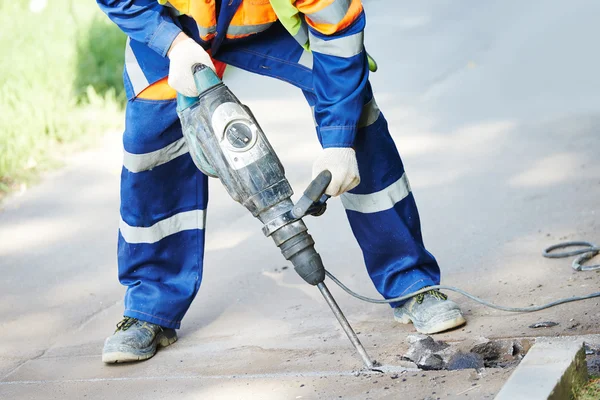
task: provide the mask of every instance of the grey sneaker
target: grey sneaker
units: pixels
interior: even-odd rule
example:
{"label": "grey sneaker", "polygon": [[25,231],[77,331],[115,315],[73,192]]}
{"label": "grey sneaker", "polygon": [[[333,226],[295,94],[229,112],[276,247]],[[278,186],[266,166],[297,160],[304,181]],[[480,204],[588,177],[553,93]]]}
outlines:
{"label": "grey sneaker", "polygon": [[102,359],[103,363],[117,363],[144,360],[151,358],[156,352],[158,346],[166,347],[177,341],[177,335],[175,329],[164,328],[154,324],[138,320],[134,318],[126,317],[117,324],[117,328],[114,334],[106,339],[103,350]]}
{"label": "grey sneaker", "polygon": [[403,305],[394,309],[394,317],[396,321],[407,324],[412,322],[419,333],[426,334],[432,334],[458,327],[466,323],[458,305],[454,302],[446,298],[448,297],[435,289],[415,296]]}

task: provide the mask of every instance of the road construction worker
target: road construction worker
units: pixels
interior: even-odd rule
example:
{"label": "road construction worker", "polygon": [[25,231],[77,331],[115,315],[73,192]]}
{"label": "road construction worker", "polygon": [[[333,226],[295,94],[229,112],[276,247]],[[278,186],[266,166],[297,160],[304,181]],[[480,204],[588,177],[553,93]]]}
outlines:
{"label": "road construction worker", "polygon": [[[440,282],[440,271],[435,257],[424,247],[416,204],[401,160],[383,114],[376,104],[368,78],[374,63],[364,49],[365,14],[360,0],[124,0],[97,0],[100,7],[126,34],[124,83],[128,100],[126,108],[118,249],[119,280],[126,287],[124,316],[113,335],[107,338],[103,351],[103,361],[109,363],[141,360],[153,357],[158,346],[166,346],[176,341],[176,332],[201,283],[205,237],[204,225],[208,194],[208,178],[196,168],[187,150],[176,111],[176,92],[191,97],[198,95],[192,76],[192,66],[200,62],[222,74],[224,64],[283,80],[300,89],[314,112],[317,135],[322,147],[313,164],[313,176],[326,169],[333,173],[326,194],[340,196],[353,232],[362,250],[368,274],[379,293],[386,298],[394,298]],[[459,307],[440,292],[432,290],[402,303],[392,303],[394,318],[403,323],[413,323],[417,331],[429,334],[451,329],[465,323]]]}

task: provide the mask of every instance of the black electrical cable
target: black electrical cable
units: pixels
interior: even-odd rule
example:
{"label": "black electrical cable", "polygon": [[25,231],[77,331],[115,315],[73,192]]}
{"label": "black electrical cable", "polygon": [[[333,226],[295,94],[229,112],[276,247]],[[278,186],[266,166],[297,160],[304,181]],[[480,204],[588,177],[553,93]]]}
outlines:
{"label": "black electrical cable", "polygon": [[[335,283],[352,296],[360,300],[367,302],[381,304],[404,301],[418,294],[427,292],[431,290],[448,290],[456,292],[479,303],[491,308],[509,312],[534,312],[571,302],[584,300],[597,297],[600,297],[600,292],[592,293],[588,295],[560,299],[540,306],[520,307],[510,307],[497,305],[477,297],[463,290],[453,286],[441,285],[428,286],[419,290],[399,297],[388,299],[376,299],[367,297],[359,294],[351,290],[332,274],[326,270],[326,275]],[[581,264],[600,253],[600,247],[588,242],[565,242],[546,248],[542,254],[546,258],[563,258],[578,255],[580,256],[573,262],[573,268],[578,271],[587,271],[596,269],[600,269],[600,265],[584,266]],[[557,252],[551,253],[553,250],[584,245],[583,249],[559,253]]]}

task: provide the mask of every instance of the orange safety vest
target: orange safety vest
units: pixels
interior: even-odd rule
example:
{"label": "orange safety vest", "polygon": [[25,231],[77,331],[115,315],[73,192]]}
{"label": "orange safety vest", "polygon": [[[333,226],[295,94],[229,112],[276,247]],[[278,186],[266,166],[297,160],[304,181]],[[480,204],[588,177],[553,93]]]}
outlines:
{"label": "orange safety vest", "polygon": [[[317,30],[325,34],[332,34],[349,26],[362,12],[361,0],[242,0],[229,25],[225,37],[229,39],[243,38],[267,30],[279,18],[284,26],[290,33],[305,49],[309,50],[307,23]],[[200,38],[207,43],[217,35],[216,0],[157,0],[160,4],[171,7],[178,13],[192,17],[198,27]],[[174,90],[167,85],[167,77],[142,90],[137,96],[141,98],[152,99],[162,99],[173,98],[177,95]],[[218,74],[222,77],[225,65],[214,60]],[[375,71],[377,66],[374,60],[367,54],[370,70]],[[272,3],[276,3],[277,13],[273,8]],[[305,22],[301,14],[307,17]]]}
{"label": "orange safety vest", "polygon": [[[233,39],[246,37],[263,31],[267,29],[277,20],[277,16],[270,3],[270,0],[243,0],[232,19],[226,33],[226,38]],[[194,19],[198,26],[201,39],[205,41],[211,40],[216,34],[216,25],[217,25],[215,5],[216,0],[159,0],[159,3],[170,6],[182,14],[188,15]]]}

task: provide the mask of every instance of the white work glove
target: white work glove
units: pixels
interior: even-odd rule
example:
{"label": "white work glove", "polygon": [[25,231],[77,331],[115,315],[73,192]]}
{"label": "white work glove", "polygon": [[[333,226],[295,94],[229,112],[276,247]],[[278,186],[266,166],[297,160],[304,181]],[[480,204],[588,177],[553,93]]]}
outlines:
{"label": "white work glove", "polygon": [[192,68],[196,64],[201,63],[216,71],[210,56],[200,45],[190,38],[187,38],[173,45],[169,52],[168,56],[170,60],[168,83],[172,88],[182,95],[190,97],[197,97],[199,94],[194,82]]}
{"label": "white work glove", "polygon": [[350,148],[325,148],[314,162],[312,173],[314,179],[318,174],[324,170],[329,170],[332,175],[332,179],[325,193],[330,196],[337,196],[357,186],[360,182],[358,166],[354,149]]}

